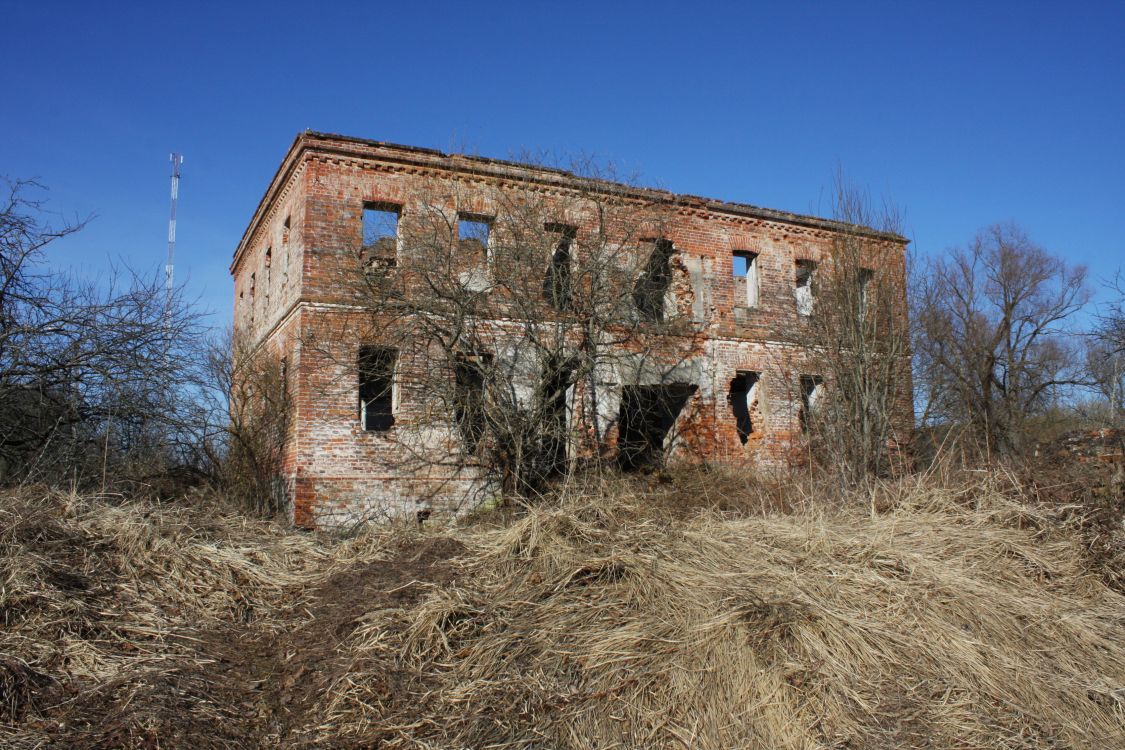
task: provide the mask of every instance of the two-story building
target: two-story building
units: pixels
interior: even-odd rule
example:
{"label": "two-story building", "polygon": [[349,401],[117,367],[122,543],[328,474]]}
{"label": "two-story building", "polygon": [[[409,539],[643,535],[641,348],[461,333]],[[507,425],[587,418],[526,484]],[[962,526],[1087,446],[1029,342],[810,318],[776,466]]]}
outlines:
{"label": "two-story building", "polygon": [[[816,280],[842,233],[859,234],[884,249],[877,272],[902,283],[906,241],[901,237],[809,216],[625,185],[555,169],[306,131],[296,138],[250,221],[233,259],[236,331],[252,346],[279,359],[291,398],[290,425],[281,477],[295,524],[314,527],[416,512],[463,512],[496,488],[467,456],[478,436],[473,389],[482,389],[484,365],[508,375],[513,409],[548,409],[533,425],[560,425],[553,470],[590,458],[618,461],[624,469],[662,461],[713,461],[765,472],[790,464],[804,424],[826,385],[801,337],[803,321],[816,313]],[[900,385],[901,431],[911,429],[909,374]]]}

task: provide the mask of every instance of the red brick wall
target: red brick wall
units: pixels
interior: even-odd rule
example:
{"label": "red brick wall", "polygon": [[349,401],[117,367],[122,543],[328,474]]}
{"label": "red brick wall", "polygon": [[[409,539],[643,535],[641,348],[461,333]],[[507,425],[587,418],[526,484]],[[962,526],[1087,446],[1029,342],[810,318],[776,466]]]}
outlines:
{"label": "red brick wall", "polygon": [[[466,173],[466,159],[348,140],[338,150],[298,140],[257,213],[234,261],[236,326],[254,340],[267,342],[288,357],[295,400],[294,429],[285,467],[295,522],[305,526],[405,514],[421,506],[463,511],[487,492],[471,471],[440,460],[441,450],[422,457],[403,437],[424,395],[411,392],[410,358],[398,374],[399,398],[396,427],[385,433],[364,433],[358,419],[355,365],[359,343],[377,335],[359,304],[357,257],[364,201],[404,204],[404,217],[410,213],[412,196],[458,190],[460,209],[490,214],[489,190],[532,191],[549,206],[555,194],[564,199],[566,177],[547,172],[542,179],[564,185],[536,183],[537,171],[485,161]],[[701,334],[691,363],[699,388],[676,426],[681,438],[674,455],[687,460],[715,460],[773,469],[786,464],[792,456],[799,404],[798,376],[806,371],[804,350],[784,344],[801,325],[793,295],[797,259],[829,263],[834,233],[830,226],[694,199],[670,200],[662,233],[676,245],[682,301]],[[726,395],[736,370],[762,372],[764,427],[741,445]],[[734,249],[759,253],[760,303],[749,310],[736,297],[731,265]],[[909,381],[902,384],[902,431],[907,433],[911,422]],[[902,252],[895,267],[884,271],[902,277]],[[265,271],[265,248],[272,247],[271,270]],[[290,218],[288,243],[283,242],[283,221]],[[442,435],[428,434],[430,444],[442,446]],[[289,258],[287,278],[283,267],[286,250]]]}

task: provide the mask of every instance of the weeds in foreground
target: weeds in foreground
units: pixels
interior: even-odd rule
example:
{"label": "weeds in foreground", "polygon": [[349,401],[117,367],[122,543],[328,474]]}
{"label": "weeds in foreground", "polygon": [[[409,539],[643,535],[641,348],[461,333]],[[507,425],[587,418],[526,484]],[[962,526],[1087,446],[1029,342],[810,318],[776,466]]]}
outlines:
{"label": "weeds in foreground", "polygon": [[[300,533],[206,508],[27,490],[0,498],[0,740],[8,746],[161,747],[307,746],[452,747],[996,747],[1012,749],[1125,745],[1125,598],[1112,589],[1121,558],[1091,555],[1091,532],[1080,494],[1029,482],[1014,472],[930,472],[847,493],[813,482],[781,486],[699,469],[630,480],[590,478],[550,503],[466,525],[382,530],[344,536]],[[215,633],[231,641],[215,652]],[[239,659],[252,651],[254,672]],[[244,735],[221,731],[237,722]],[[297,692],[299,704],[277,699]]]}

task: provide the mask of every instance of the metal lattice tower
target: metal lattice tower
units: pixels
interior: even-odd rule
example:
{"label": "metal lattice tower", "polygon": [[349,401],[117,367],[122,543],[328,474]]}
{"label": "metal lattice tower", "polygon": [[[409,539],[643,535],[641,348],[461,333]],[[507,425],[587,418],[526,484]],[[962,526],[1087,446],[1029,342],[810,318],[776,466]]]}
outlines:
{"label": "metal lattice tower", "polygon": [[170,300],[174,285],[174,255],[176,236],[176,218],[180,173],[180,169],[183,162],[182,154],[172,153],[169,158],[172,164],[171,187],[171,201],[168,234],[167,260],[165,268],[166,276],[166,294]]}

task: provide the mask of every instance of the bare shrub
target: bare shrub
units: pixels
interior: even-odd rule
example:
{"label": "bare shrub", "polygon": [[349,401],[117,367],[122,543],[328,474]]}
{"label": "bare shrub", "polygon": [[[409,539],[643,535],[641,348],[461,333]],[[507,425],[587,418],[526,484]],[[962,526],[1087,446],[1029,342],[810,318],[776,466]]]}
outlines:
{"label": "bare shrub", "polygon": [[289,500],[283,474],[283,467],[292,424],[292,406],[289,379],[285,360],[265,347],[253,347],[239,332],[230,332],[212,343],[207,353],[207,366],[210,376],[210,408],[205,411],[209,425],[201,439],[212,475],[226,496],[251,511],[263,515],[273,515],[288,510]]}
{"label": "bare shrub", "polygon": [[809,454],[816,465],[830,472],[837,480],[850,484],[885,475],[904,465],[903,447],[909,444],[914,413],[910,401],[910,334],[906,308],[905,274],[900,219],[892,206],[877,207],[868,195],[838,173],[834,187],[833,218],[845,225],[833,238],[830,255],[818,266],[812,281],[815,304],[793,332],[792,344],[808,348],[808,371],[818,374],[800,380],[801,422],[807,433]]}
{"label": "bare shrub", "polygon": [[51,223],[33,181],[10,182],[0,209],[0,482],[52,481],[83,485],[145,481],[170,466],[185,465],[183,415],[198,380],[193,358],[202,335],[201,314],[178,290],[167,290],[160,274],[143,275],[117,267],[104,279],[85,281],[46,269],[44,251],[51,243],[81,230],[86,221]]}

